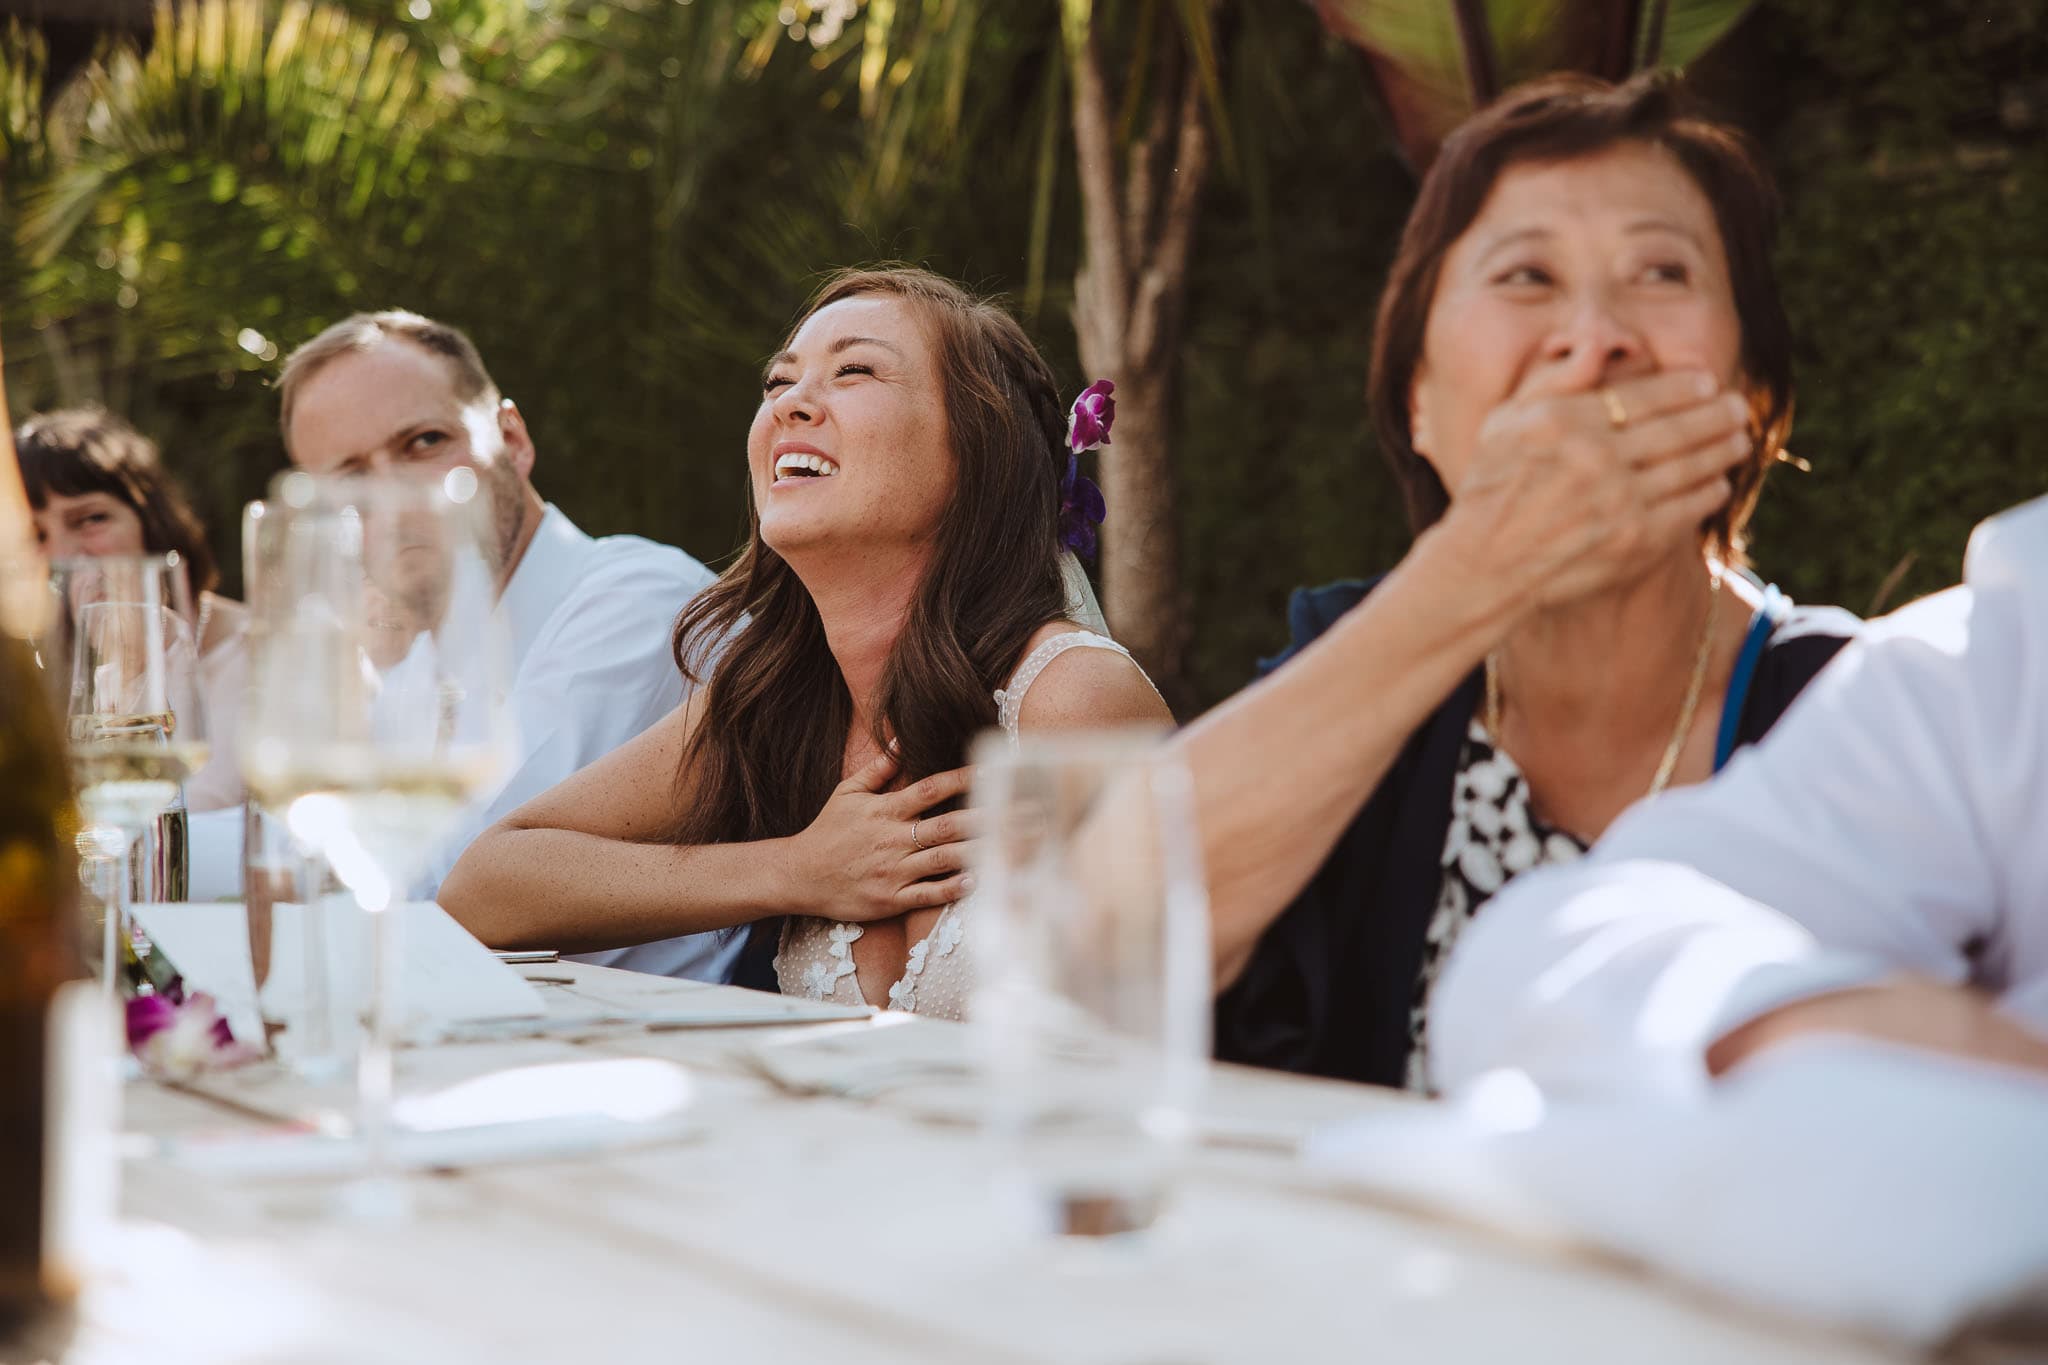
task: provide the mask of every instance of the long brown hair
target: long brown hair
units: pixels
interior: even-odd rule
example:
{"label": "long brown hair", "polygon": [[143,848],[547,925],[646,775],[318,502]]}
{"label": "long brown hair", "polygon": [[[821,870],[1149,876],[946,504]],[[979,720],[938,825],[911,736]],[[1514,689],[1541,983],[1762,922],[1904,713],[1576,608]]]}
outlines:
{"label": "long brown hair", "polygon": [[[1064,471],[1064,418],[1053,373],[1019,324],[996,304],[922,269],[891,268],[844,271],[822,286],[790,331],[836,301],[873,294],[901,298],[916,311],[934,348],[956,477],[930,562],[886,665],[872,720],[874,742],[897,741],[903,774],[913,778],[959,766],[972,735],[996,722],[994,697],[1037,629],[1067,614],[1058,555],[1058,482]],[[674,654],[687,679],[706,685],[701,720],[681,761],[696,797],[680,811],[671,836],[678,843],[735,842],[789,836],[809,825],[839,782],[853,704],[812,598],[788,563],[763,542],[751,493],[749,541],[736,563],[685,609],[674,632]]]}
{"label": "long brown hair", "polygon": [[1752,456],[1731,472],[1732,496],[1704,524],[1705,539],[1725,563],[1746,563],[1746,529],[1767,470],[1782,455],[1793,412],[1792,340],[1770,258],[1778,211],[1775,189],[1755,150],[1740,130],[1698,112],[1678,77],[1654,71],[1617,85],[1576,73],[1541,77],[1510,90],[1454,130],[1428,173],[1406,225],[1378,312],[1369,396],[1378,444],[1404,494],[1411,528],[1418,533],[1443,515],[1450,497],[1435,469],[1412,447],[1408,396],[1422,349],[1440,268],[1447,253],[1477,217],[1502,173],[1518,163],[1568,161],[1632,142],[1661,147],[1675,158],[1713,206],[1725,254],[1741,333],[1741,364],[1748,386]]}

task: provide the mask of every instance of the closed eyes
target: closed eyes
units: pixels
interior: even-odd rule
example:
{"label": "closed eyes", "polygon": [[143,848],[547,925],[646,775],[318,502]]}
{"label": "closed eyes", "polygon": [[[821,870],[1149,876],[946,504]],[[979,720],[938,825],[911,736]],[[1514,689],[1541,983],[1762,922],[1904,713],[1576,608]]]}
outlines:
{"label": "closed eyes", "polygon": [[[838,367],[834,372],[834,379],[856,374],[873,376],[874,371],[872,367],[864,363],[849,362]],[[763,382],[763,393],[771,393],[796,382],[787,376],[770,374]]]}

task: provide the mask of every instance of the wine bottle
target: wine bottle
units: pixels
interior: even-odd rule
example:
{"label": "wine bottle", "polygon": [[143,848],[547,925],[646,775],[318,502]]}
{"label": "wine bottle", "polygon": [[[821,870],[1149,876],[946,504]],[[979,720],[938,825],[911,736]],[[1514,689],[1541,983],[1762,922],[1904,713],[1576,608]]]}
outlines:
{"label": "wine bottle", "polygon": [[96,1137],[79,1144],[74,1120],[98,1090],[81,1070],[80,1021],[105,1023],[105,1017],[80,1012],[89,996],[82,985],[75,842],[79,831],[62,734],[51,695],[26,643],[38,632],[45,585],[0,384],[0,1348],[76,1295],[76,1269],[66,1262],[66,1231],[79,1228],[92,1199],[80,1199],[81,1147],[101,1148]]}
{"label": "wine bottle", "polygon": [[59,1200],[53,1182],[62,1154],[51,1150],[58,1085],[52,1009],[65,982],[82,977],[74,845],[78,829],[67,772],[65,749],[44,685],[24,643],[0,629],[0,965],[0,1155],[0,1328],[0,1338],[72,1296],[72,1270],[55,1259],[48,1223]]}

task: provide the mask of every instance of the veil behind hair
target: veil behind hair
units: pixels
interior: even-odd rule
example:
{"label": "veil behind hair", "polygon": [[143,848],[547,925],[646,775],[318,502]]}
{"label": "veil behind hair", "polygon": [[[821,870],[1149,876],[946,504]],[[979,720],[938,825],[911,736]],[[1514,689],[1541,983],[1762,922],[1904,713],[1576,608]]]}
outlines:
{"label": "veil behind hair", "polygon": [[1059,556],[1062,575],[1066,590],[1068,617],[1088,630],[1106,636],[1110,634],[1106,620],[1088,577],[1078,557],[1070,550],[1063,549]]}

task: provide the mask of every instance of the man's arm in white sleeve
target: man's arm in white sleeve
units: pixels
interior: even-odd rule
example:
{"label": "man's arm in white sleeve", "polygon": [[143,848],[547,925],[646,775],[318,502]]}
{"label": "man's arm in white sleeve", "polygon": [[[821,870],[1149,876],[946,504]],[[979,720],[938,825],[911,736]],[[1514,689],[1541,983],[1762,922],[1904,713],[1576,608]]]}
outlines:
{"label": "man's arm in white sleeve", "polygon": [[2021,845],[2031,813],[2048,807],[2048,622],[2048,500],[1988,522],[1972,541],[1967,587],[1930,598],[1876,624],[1821,674],[1761,745],[1738,756],[1717,781],[1647,801],[1620,820],[1583,865],[1520,878],[1479,913],[1456,949],[1430,1005],[1435,1081],[1450,1090],[1493,1068],[1518,1068],[1555,1092],[1694,1091],[1706,1082],[1705,1049],[1742,1022],[1790,1001],[1903,973],[1955,984],[1969,975],[1968,945],[1991,940],[2009,903],[2005,870]]}
{"label": "man's arm in white sleeve", "polygon": [[414,890],[430,897],[475,837],[508,813],[628,741],[680,704],[685,690],[671,651],[672,622],[691,597],[713,580],[707,571],[678,553],[655,554],[648,552],[592,572],[552,620],[522,665],[511,701],[520,734],[519,759],[510,777],[489,802],[472,809],[445,842]]}

